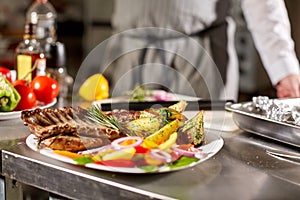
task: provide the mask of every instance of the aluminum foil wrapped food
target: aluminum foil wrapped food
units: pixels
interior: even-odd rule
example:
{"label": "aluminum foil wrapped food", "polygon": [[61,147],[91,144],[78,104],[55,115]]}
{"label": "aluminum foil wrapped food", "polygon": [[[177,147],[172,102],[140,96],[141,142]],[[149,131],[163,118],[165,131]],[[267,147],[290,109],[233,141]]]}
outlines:
{"label": "aluminum foil wrapped food", "polygon": [[253,106],[256,109],[260,112],[260,114],[269,119],[276,120],[274,121],[284,122],[296,125],[300,125],[300,107],[298,107],[292,104],[286,103],[289,101],[283,100],[285,101],[278,99],[270,99],[269,97],[265,96],[258,96],[252,98]]}

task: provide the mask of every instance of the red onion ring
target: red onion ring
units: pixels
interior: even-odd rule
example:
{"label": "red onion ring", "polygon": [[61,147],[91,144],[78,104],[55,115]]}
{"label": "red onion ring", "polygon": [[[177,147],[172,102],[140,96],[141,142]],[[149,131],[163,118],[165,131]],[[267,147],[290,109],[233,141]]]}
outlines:
{"label": "red onion ring", "polygon": [[90,149],[83,151],[78,152],[78,154],[82,155],[89,154],[96,154],[100,152],[104,151],[108,149],[110,149],[113,147],[110,145],[105,145],[107,146],[103,146],[98,148],[92,149]]}
{"label": "red onion ring", "polygon": [[[111,144],[112,147],[117,150],[126,148],[135,147],[141,145],[143,141],[142,138],[138,137],[130,136],[126,137],[119,138],[113,141]],[[136,142],[132,144],[124,146],[119,144],[126,141],[128,141],[129,140],[136,140]]]}
{"label": "red onion ring", "polygon": [[172,156],[167,152],[157,149],[154,149],[150,150],[150,155],[154,158],[162,161],[168,163],[172,162]]}
{"label": "red onion ring", "polygon": [[163,101],[172,100],[172,95],[164,91],[155,91],[154,95],[155,99],[155,100],[159,101]]}
{"label": "red onion ring", "polygon": [[174,152],[179,154],[182,155],[189,157],[198,158],[198,159],[202,159],[206,157],[206,154],[205,154],[200,150],[196,148],[192,147],[188,149],[190,150],[185,150],[181,149],[176,146],[173,146],[172,148]]}

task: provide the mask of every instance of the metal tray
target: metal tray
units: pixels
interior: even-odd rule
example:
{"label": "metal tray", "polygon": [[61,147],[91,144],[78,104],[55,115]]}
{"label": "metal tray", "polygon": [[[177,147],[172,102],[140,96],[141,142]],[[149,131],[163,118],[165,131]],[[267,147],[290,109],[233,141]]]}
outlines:
{"label": "metal tray", "polygon": [[[233,120],[242,130],[279,141],[293,146],[300,147],[300,124],[291,123],[291,121],[285,120],[280,121],[268,118],[262,111],[255,106],[253,102],[244,102],[242,103],[227,103],[225,106],[225,110],[233,112]],[[296,111],[300,105],[300,99],[292,99],[278,100],[283,104],[287,105],[291,108],[297,108]]]}

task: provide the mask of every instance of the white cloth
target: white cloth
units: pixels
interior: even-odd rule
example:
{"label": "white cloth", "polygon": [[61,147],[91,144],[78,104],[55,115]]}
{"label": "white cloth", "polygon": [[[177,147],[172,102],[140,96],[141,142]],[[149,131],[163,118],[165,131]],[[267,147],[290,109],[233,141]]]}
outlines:
{"label": "white cloth", "polygon": [[[101,71],[109,79],[112,90],[111,92],[113,96],[120,95],[127,90],[132,90],[136,84],[161,86],[173,92],[186,95],[197,96],[201,98],[211,98],[216,99],[220,98],[220,91],[224,89],[222,79],[213,61],[208,53],[210,49],[208,37],[201,38],[197,37],[193,38],[178,32],[163,29],[151,28],[144,28],[142,29],[132,29],[115,35],[109,41],[106,52],[107,54],[106,62],[101,66],[110,66]],[[146,46],[147,49],[141,63],[141,56]],[[153,42],[149,38],[154,37]]]}
{"label": "white cloth", "polygon": [[189,35],[210,26],[212,22],[216,19],[216,15],[215,11],[218,0],[114,0],[114,12],[112,20],[113,27],[119,32],[134,28],[151,27],[157,27],[168,28]]}
{"label": "white cloth", "polygon": [[241,0],[243,10],[250,32],[251,30],[255,45],[260,54],[265,68],[271,80],[273,85],[275,85],[283,78],[290,74],[299,74],[299,63],[294,50],[294,43],[291,37],[291,29],[285,4],[283,0]]}

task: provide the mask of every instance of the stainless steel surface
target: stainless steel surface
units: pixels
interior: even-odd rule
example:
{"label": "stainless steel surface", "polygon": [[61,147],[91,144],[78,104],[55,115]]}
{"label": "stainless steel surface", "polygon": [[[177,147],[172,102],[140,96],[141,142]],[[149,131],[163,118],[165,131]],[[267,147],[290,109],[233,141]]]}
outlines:
{"label": "stainless steel surface", "polygon": [[286,159],[293,162],[298,162],[300,166],[300,154],[296,153],[286,152],[288,151],[272,150],[267,150],[266,153],[273,156],[283,159]]}
{"label": "stainless steel surface", "polygon": [[7,192],[11,194],[15,191],[7,183],[21,183],[25,185],[29,185],[60,196],[73,199],[189,199],[298,199],[300,195],[300,167],[298,162],[269,154],[268,152],[283,152],[290,155],[300,154],[300,148],[239,130],[234,131],[220,132],[225,142],[224,146],[221,151],[212,158],[192,168],[170,173],[152,174],[143,174],[137,175],[107,172],[85,168],[65,163],[43,156],[27,147],[24,140],[29,133],[28,128],[23,125],[21,120],[0,121],[0,127],[2,155],[2,174],[5,178]]}
{"label": "stainless steel surface", "polygon": [[[19,117],[14,119],[4,120],[0,120],[0,151],[2,154],[2,149],[11,147],[12,146],[17,145],[23,141],[30,133],[28,127],[23,126],[23,122]],[[30,199],[26,197],[35,197],[38,195],[40,199],[44,199],[48,196],[48,192],[42,192],[33,188],[29,186],[24,186],[20,183],[19,183],[14,180],[10,180],[9,177],[2,177],[2,158],[0,161],[0,172],[1,178],[0,176],[1,185],[0,190],[1,188],[0,195],[1,193],[0,199],[5,199],[4,197],[9,200],[12,199],[24,199]],[[59,99],[55,106],[67,106],[71,103],[68,101],[63,99]],[[11,194],[5,193],[4,189],[10,189]],[[5,186],[2,187],[3,183]],[[14,198],[19,197],[21,198]],[[31,199],[37,199],[33,198]]]}
{"label": "stainless steel surface", "polygon": [[0,183],[0,199],[5,199],[5,191],[4,193],[5,189],[5,185],[4,180],[1,176]]}
{"label": "stainless steel surface", "polygon": [[[291,124],[286,121],[279,121],[270,119],[263,115],[257,110],[252,106],[252,102],[246,102],[242,103],[231,104],[231,103],[226,104],[225,109],[229,111],[233,112],[233,119],[240,128],[248,132],[249,132],[266,137],[288,144],[298,147],[300,147],[300,125]],[[288,101],[285,102],[288,103]]]}
{"label": "stainless steel surface", "polygon": [[[3,148],[8,148],[12,146],[17,145],[22,142],[25,137],[29,135],[29,129],[23,125],[23,121],[22,120],[18,118],[19,119],[5,120],[0,120],[0,150],[1,152]],[[2,160],[1,158],[0,165],[1,172],[0,183],[1,181],[0,194],[1,194],[0,199],[5,199],[9,200],[12,199],[17,200],[21,200],[26,197],[33,196],[29,193],[35,192],[33,193],[37,193],[40,197],[43,196],[47,196],[47,192],[43,192],[43,194],[35,189],[31,190],[32,189],[28,186],[29,187],[23,187],[21,183],[14,181],[16,180],[11,180],[10,178],[2,176]],[[41,199],[46,199],[44,198],[38,198]]]}
{"label": "stainless steel surface", "polygon": [[164,199],[269,199],[297,199],[300,194],[300,166],[294,163],[276,158],[266,153],[266,150],[281,150],[295,153],[299,153],[299,149],[295,148],[244,132],[227,133],[223,132],[222,136],[225,140],[225,146],[216,156],[209,160],[192,168],[172,173],[157,174],[135,175],[116,173],[112,173],[88,169],[60,162],[43,156],[38,153],[31,150],[23,143],[3,150],[2,155],[3,174],[7,177],[69,198],[80,199]]}
{"label": "stainless steel surface", "polygon": [[[0,150],[6,147],[9,147],[15,145],[23,140],[24,136],[25,138],[29,133],[29,129],[23,125],[23,121],[20,119],[15,119],[13,120],[6,120],[0,121]],[[2,171],[2,164],[1,166],[0,164],[0,168]],[[1,160],[0,163],[1,164]]]}

